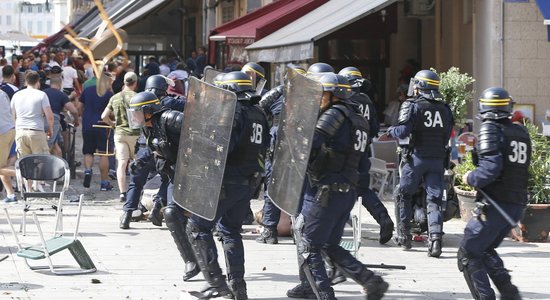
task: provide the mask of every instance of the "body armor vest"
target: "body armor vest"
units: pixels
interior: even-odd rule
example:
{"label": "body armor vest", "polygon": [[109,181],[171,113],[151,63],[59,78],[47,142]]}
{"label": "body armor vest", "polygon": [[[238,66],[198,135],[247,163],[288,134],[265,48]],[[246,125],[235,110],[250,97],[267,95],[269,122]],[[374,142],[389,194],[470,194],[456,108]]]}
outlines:
{"label": "body armor vest", "polygon": [[503,123],[496,122],[500,130],[500,151],[503,157],[503,168],[499,177],[485,188],[486,192],[494,196],[496,201],[516,203],[525,205],[527,201],[528,169],[531,159],[531,141],[528,133],[523,126],[509,122]]}
{"label": "body armor vest", "polygon": [[168,114],[170,110],[165,109],[154,113],[152,117],[152,121],[153,127],[149,129],[147,136],[147,143],[150,148],[161,156],[167,161],[171,164],[175,163],[177,159],[178,146],[179,140],[179,136],[177,137],[167,134],[173,130],[166,129],[166,117],[163,117],[163,115]]}
{"label": "body armor vest", "polygon": [[350,100],[358,105],[362,115],[369,121],[373,118],[372,114],[374,113],[370,109],[373,104],[371,100],[366,94],[360,93],[354,93],[350,99]]}
{"label": "body armor vest", "polygon": [[450,111],[444,103],[440,102],[431,101],[421,98],[415,102],[418,107],[418,115],[415,121],[412,137],[414,150],[414,153],[420,157],[426,157],[443,158],[446,154],[445,148],[448,143],[449,136],[447,136],[452,122]]}
{"label": "body armor vest", "polygon": [[322,180],[325,176],[331,173],[339,173],[343,176],[348,179],[351,184],[356,185],[359,178],[359,173],[358,169],[360,160],[368,149],[369,139],[368,135],[369,129],[369,125],[366,119],[362,115],[360,111],[356,111],[351,105],[345,104],[336,104],[327,109],[334,109],[338,110],[345,115],[346,119],[333,136],[327,138],[321,148],[310,163],[308,167],[308,173],[313,182]]}
{"label": "body armor vest", "polygon": [[[264,167],[265,150],[269,137],[269,130],[265,116],[260,107],[253,105],[238,105],[236,109],[241,109],[240,116],[245,123],[243,126],[244,131],[239,142],[228,156],[227,161],[227,167],[238,171],[237,173],[243,176],[250,176],[257,172],[262,172]],[[236,116],[240,114],[236,113]]]}

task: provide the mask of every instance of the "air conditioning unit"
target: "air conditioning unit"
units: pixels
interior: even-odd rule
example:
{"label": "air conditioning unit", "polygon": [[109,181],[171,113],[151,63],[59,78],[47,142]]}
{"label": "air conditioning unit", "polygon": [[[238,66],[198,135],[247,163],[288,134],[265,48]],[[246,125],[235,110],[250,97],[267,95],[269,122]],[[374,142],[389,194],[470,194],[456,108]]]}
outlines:
{"label": "air conditioning unit", "polygon": [[420,18],[429,17],[433,17],[435,9],[435,0],[405,0],[404,4],[405,14],[408,17]]}

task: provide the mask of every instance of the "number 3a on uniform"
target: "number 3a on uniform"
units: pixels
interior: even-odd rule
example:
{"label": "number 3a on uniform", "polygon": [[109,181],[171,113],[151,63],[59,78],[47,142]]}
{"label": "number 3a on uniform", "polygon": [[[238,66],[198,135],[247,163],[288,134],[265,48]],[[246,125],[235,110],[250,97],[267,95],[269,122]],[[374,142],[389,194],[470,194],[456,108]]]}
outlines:
{"label": "number 3a on uniform", "polygon": [[443,122],[440,114],[439,111],[435,111],[433,118],[432,120],[432,112],[430,111],[425,111],[424,114],[425,118],[426,116],[426,120],[424,123],[425,127],[443,127]]}

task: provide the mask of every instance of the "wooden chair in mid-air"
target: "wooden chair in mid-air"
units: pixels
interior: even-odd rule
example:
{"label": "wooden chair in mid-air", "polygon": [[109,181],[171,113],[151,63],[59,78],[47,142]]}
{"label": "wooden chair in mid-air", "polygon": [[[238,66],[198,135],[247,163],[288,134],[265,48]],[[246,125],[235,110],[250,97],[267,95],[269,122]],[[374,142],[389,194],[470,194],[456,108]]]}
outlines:
{"label": "wooden chair in mid-air", "polygon": [[102,5],[100,0],[93,0],[98,9],[102,21],[94,37],[89,39],[86,37],[79,37],[68,25],[65,28],[69,34],[65,34],[65,38],[87,55],[91,61],[94,73],[97,79],[96,89],[98,95],[103,96],[107,91],[111,89],[111,75],[106,73],[104,69],[106,64],[114,57],[120,53],[124,56],[124,61],[128,61],[128,57],[123,47],[128,38],[127,34],[124,30],[115,28]]}

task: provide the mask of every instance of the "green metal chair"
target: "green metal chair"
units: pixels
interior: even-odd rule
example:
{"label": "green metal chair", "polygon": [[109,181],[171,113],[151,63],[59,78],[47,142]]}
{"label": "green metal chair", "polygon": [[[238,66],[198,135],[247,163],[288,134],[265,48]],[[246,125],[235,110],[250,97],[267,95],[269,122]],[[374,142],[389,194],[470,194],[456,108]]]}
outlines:
{"label": "green metal chair", "polygon": [[[78,232],[81,214],[83,199],[83,195],[80,196],[76,224],[74,234],[72,238],[68,238],[58,234],[58,230],[54,230],[54,236],[47,240],[45,239],[39,222],[35,212],[31,213],[38,230],[40,238],[40,243],[30,246],[24,247],[20,242],[9,215],[8,210],[4,208],[5,213],[12,232],[16,241],[18,249],[17,256],[22,257],[31,270],[36,270],[49,269],[53,274],[60,275],[69,275],[91,273],[97,270],[93,262],[80,241],[78,239]],[[55,254],[68,249],[71,254],[78,264],[80,268],[71,268],[69,269],[65,266],[55,266],[52,261],[51,257]],[[36,266],[29,264],[29,260],[41,260],[46,259],[49,265]]]}

